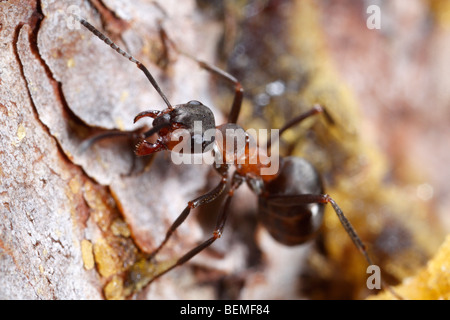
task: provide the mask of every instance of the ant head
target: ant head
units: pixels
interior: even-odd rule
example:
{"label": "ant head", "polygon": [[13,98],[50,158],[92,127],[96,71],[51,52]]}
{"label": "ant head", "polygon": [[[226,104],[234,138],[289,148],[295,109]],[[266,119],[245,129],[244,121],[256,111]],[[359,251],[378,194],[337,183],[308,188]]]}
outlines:
{"label": "ant head", "polygon": [[193,100],[183,104],[177,105],[173,108],[168,108],[162,111],[145,111],[137,116],[134,121],[147,116],[154,118],[153,124],[153,128],[144,135],[145,139],[154,133],[158,133],[159,137],[156,143],[150,146],[146,143],[139,143],[136,153],[140,155],[144,155],[163,150],[169,150],[180,153],[203,153],[212,149],[215,138],[215,120],[214,115],[210,109],[198,101]]}
{"label": "ant head", "polygon": [[[120,48],[110,39],[81,17],[77,15],[72,16],[91,32],[117,52],[135,64],[145,75],[151,84],[164,101],[168,108],[163,111],[145,111],[138,114],[135,118],[135,122],[143,117],[150,117],[154,118],[153,128],[143,134],[144,139],[139,142],[136,148],[136,155],[146,155],[163,150],[174,150],[177,145],[180,153],[202,153],[213,148],[215,129],[215,120],[212,111],[201,103],[197,101],[190,101],[187,103],[173,107],[165,95],[148,69],[142,63]],[[155,133],[158,133],[159,137],[156,143],[153,144],[145,140]]]}

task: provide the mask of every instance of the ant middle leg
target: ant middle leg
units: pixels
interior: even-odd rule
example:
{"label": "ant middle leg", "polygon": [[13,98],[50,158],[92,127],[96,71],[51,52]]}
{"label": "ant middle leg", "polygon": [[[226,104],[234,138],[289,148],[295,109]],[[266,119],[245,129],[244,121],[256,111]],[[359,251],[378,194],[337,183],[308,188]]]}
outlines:
{"label": "ant middle leg", "polygon": [[[288,122],[280,129],[279,130],[278,138],[287,130],[299,124],[304,120],[312,116],[319,114],[324,114],[324,115],[326,119],[330,124],[334,124],[335,122],[334,121],[327,111],[323,106],[316,104],[309,110],[297,116]],[[267,143],[267,149],[270,149],[271,144],[274,142],[269,136]]]}

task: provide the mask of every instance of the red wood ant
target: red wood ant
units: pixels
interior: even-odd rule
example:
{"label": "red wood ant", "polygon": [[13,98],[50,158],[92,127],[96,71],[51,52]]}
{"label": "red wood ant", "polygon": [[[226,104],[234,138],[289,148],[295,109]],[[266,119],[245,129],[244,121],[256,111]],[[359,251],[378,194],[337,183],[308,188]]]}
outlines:
{"label": "red wood ant", "polygon": [[[226,72],[212,65],[192,57],[200,67],[222,78],[233,85],[235,92],[233,102],[227,123],[216,127],[213,112],[199,101],[190,101],[173,107],[149,71],[143,64],[121,49],[111,40],[82,18],[77,16],[77,20],[86,28],[120,54],[135,64],[145,75],[168,107],[163,110],[150,110],[139,113],[135,118],[134,122],[146,117],[153,118],[153,128],[142,134],[135,150],[136,155],[141,156],[149,155],[164,150],[172,151],[179,142],[174,136],[177,129],[187,130],[190,147],[186,153],[191,153],[212,151],[218,159],[228,161],[214,161],[213,166],[221,178],[216,187],[210,191],[188,202],[187,206],[169,228],[163,241],[147,258],[152,259],[164,246],[175,231],[185,220],[192,210],[215,200],[224,193],[229,181],[229,169],[232,165],[236,169],[231,176],[231,183],[218,216],[217,222],[211,237],[180,257],[170,266],[153,276],[148,282],[153,281],[174,268],[185,263],[221,237],[229,212],[228,208],[235,192],[245,181],[258,198],[258,216],[260,221],[274,239],[288,247],[304,243],[315,236],[322,223],[325,205],[330,203],[341,223],[356,247],[362,254],[369,265],[373,264],[365,246],[337,203],[325,192],[321,177],[313,165],[303,158],[290,156],[279,159],[279,171],[273,174],[263,175],[260,169],[269,167],[271,163],[267,162],[268,154],[258,146],[251,145],[249,137],[240,126],[236,124],[241,108],[244,91],[239,81]],[[334,122],[322,106],[317,105],[308,111],[294,118],[278,131],[280,135],[288,129],[299,124],[305,119],[318,114],[323,114],[330,123]],[[236,148],[231,151],[224,146],[229,142],[234,145],[235,134],[229,134],[230,130],[244,138],[246,144],[239,156]],[[210,129],[223,136],[218,143],[214,136],[207,139],[205,133]],[[200,133],[194,130],[195,121],[200,121],[203,129]],[[153,144],[146,139],[155,134],[159,136]],[[257,161],[248,161],[255,153]],[[267,148],[271,146],[272,140],[268,139]],[[227,160],[233,158],[232,164]]]}

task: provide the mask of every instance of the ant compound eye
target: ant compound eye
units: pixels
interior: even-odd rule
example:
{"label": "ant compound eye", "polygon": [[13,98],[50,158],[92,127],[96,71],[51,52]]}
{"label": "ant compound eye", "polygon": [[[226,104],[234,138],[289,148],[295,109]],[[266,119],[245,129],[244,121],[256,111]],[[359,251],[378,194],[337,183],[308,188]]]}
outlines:
{"label": "ant compound eye", "polygon": [[201,106],[202,104],[202,103],[196,100],[192,100],[188,102],[187,105],[196,106]]}

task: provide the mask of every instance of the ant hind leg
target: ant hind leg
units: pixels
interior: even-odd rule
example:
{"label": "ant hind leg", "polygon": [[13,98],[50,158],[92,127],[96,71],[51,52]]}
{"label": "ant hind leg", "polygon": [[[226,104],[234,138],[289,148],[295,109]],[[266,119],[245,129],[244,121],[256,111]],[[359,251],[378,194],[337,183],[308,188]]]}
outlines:
{"label": "ant hind leg", "polygon": [[[281,206],[291,206],[303,204],[320,203],[325,204],[330,203],[339,219],[342,225],[354,244],[364,257],[369,266],[374,265],[370,257],[366,247],[349,221],[345,216],[343,212],[336,202],[327,194],[300,194],[296,195],[269,195],[267,198],[268,202]],[[400,300],[404,299],[389,285],[382,280],[382,286],[392,294],[396,298]]]}

